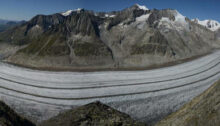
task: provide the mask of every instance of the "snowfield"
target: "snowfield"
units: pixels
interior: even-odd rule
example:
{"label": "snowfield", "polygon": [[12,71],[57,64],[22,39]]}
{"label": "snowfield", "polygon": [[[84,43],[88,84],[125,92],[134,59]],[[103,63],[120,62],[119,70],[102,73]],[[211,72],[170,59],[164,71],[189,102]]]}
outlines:
{"label": "snowfield", "polygon": [[33,70],[19,67],[0,62],[0,98],[17,111],[17,112],[26,116],[37,122],[47,119],[58,114],[59,112],[98,100],[109,105],[114,108],[128,114],[135,119],[146,122],[156,121],[178,109],[184,104],[208,88],[220,78],[220,51],[216,51],[216,52],[198,59],[178,65],[154,70],[136,71],[115,71],[93,72],[54,72]]}
{"label": "snowfield", "polygon": [[211,30],[212,31],[216,31],[220,29],[220,23],[218,21],[212,20],[204,20],[202,21],[197,18],[196,19],[192,19],[193,22],[194,20],[194,22],[199,24]]}

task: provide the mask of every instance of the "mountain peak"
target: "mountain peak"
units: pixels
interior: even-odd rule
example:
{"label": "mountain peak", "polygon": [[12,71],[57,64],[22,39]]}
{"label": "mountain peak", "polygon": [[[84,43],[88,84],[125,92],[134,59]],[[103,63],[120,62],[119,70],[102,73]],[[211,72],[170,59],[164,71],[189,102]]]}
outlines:
{"label": "mountain peak", "polygon": [[220,23],[218,21],[212,20],[208,19],[210,20],[199,20],[197,17],[196,19],[192,19],[192,21],[205,27],[211,30],[212,31],[218,31],[216,30],[220,29]]}
{"label": "mountain peak", "polygon": [[135,4],[135,7],[136,5],[139,9],[146,10],[150,10],[144,5]]}

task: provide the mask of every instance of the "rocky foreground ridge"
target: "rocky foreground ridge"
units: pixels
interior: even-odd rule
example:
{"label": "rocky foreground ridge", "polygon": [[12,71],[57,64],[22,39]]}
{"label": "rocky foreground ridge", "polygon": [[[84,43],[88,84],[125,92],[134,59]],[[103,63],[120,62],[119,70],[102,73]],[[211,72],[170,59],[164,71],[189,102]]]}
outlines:
{"label": "rocky foreground ridge", "polygon": [[94,102],[80,107],[76,109],[71,110],[61,114],[53,118],[43,122],[38,126],[55,126],[53,125],[60,126],[146,126],[144,123],[138,122],[132,119],[131,118],[131,117],[126,114],[125,114],[113,109],[110,107],[99,102]]}
{"label": "rocky foreground ridge", "polygon": [[0,101],[0,126],[36,126],[33,123],[27,120],[20,116],[10,108],[4,103]]}
{"label": "rocky foreground ridge", "polygon": [[210,88],[202,94],[199,96],[195,98],[189,103],[185,105],[179,110],[158,123],[156,126],[219,126],[220,122],[220,81],[219,81],[216,83]]}
{"label": "rocky foreground ridge", "polygon": [[[94,102],[78,108],[71,110],[68,111],[41,123],[39,126],[146,126],[146,124],[133,120],[129,115],[122,113],[110,107],[99,102]],[[0,102],[0,126],[36,126],[33,123],[21,117],[5,104],[2,102]]]}
{"label": "rocky foreground ridge", "polygon": [[169,9],[158,10],[154,9],[150,10],[145,7],[139,5],[135,5],[120,11],[108,12],[95,12],[83,9],[72,10],[62,13],[58,13],[51,15],[37,15],[29,21],[19,26],[0,33],[0,38],[1,42],[5,42],[16,45],[22,45],[23,48],[18,51],[13,55],[6,59],[9,62],[37,67],[63,67],[80,69],[81,68],[129,68],[144,67],[156,64],[161,64],[207,53],[220,45],[219,35],[215,32],[195,22],[180,14],[177,10]]}

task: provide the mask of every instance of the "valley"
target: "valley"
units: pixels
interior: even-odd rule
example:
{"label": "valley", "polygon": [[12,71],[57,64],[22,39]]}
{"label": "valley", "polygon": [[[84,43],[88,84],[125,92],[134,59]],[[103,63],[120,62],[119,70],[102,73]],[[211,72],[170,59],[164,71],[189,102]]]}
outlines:
{"label": "valley", "polygon": [[[149,9],[145,6],[135,4],[120,10],[107,12],[88,10],[81,8],[60,12],[47,14],[39,14],[27,21],[16,21],[0,20],[0,125],[13,126],[17,124],[48,126],[53,125],[83,125],[99,125],[110,124],[113,126],[120,125],[156,125],[160,126],[165,125],[182,126],[207,124],[208,125],[217,124],[219,102],[217,97],[219,86],[215,86],[220,82],[213,84],[220,79],[220,22],[213,20],[207,20],[191,19],[181,14],[178,10],[172,9]],[[209,115],[206,116],[206,110]]]}
{"label": "valley", "polygon": [[40,122],[56,115],[60,112],[79,106],[96,101],[100,101],[114,108],[131,116],[132,118],[149,123],[153,123],[161,119],[167,115],[179,109],[183,105],[208,88],[219,79],[220,75],[220,63],[219,50],[208,55],[195,60],[174,66],[154,70],[136,71],[114,71],[92,72],[54,72],[34,70],[18,67],[3,63],[0,64],[0,86],[1,100],[8,104],[19,113],[22,114],[36,122]]}

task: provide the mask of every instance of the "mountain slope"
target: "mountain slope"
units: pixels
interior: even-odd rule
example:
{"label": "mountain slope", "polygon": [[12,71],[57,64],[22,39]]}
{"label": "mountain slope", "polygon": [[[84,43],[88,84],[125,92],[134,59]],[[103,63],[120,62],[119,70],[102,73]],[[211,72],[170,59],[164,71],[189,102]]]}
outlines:
{"label": "mountain slope", "polygon": [[4,103],[0,101],[0,125],[3,126],[35,126],[34,124],[27,120],[21,117],[10,108]]}
{"label": "mountain slope", "polygon": [[195,98],[189,103],[183,106],[183,108],[172,114],[165,119],[159,122],[156,126],[201,126],[218,126],[220,123],[220,81],[219,81],[216,83],[210,88],[205,92],[199,96]]}
{"label": "mountain slope", "polygon": [[74,126],[107,126],[105,125],[112,126],[145,126],[145,124],[137,122],[133,120],[127,115],[118,111],[115,110],[99,102],[94,102],[96,103],[91,103],[87,105],[79,107],[79,108],[71,110],[59,115],[58,116],[43,122],[40,126]]}
{"label": "mountain slope", "polygon": [[0,34],[0,40],[19,45],[26,45],[26,48],[20,50],[14,55],[13,55],[6,60],[13,63],[37,67],[63,67],[80,69],[113,68],[130,68],[145,67],[156,64],[161,64],[203,54],[208,52],[215,48],[219,47],[220,43],[215,33],[191,21],[179,13],[178,11],[170,9],[159,10],[155,9],[149,11],[145,6],[135,5],[123,10],[105,13],[106,12],[95,12],[82,9],[72,10],[63,13],[59,13],[51,15],[38,15],[28,22],[18,27],[6,31]]}

